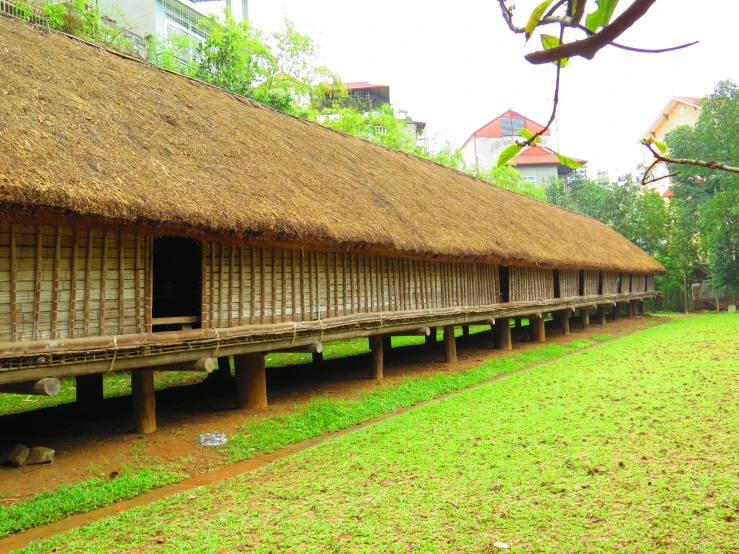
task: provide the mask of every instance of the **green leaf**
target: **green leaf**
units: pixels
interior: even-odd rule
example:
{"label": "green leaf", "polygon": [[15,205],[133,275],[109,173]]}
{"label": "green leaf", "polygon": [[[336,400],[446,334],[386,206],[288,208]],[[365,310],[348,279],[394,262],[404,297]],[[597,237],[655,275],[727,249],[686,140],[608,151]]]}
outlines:
{"label": "green leaf", "polygon": [[574,169],[578,169],[586,167],[581,163],[571,158],[562,155],[556,152],[553,152],[558,159],[561,164],[569,168]]}
{"label": "green leaf", "polygon": [[530,130],[526,129],[522,129],[518,131],[518,134],[522,136],[528,140],[530,140],[534,135]]}
{"label": "green leaf", "polygon": [[529,39],[537,25],[539,24],[546,10],[549,6],[553,0],[545,0],[534,9],[531,14],[528,22],[525,28],[525,35],[527,40]]}
{"label": "green leaf", "polygon": [[522,146],[518,144],[512,144],[506,148],[501,152],[497,161],[496,168],[501,168],[506,166],[521,150]]}
{"label": "green leaf", "polygon": [[[542,47],[543,46],[545,50],[551,49],[560,46],[561,42],[559,38],[555,36],[543,34],[541,36]],[[552,63],[559,64],[563,68],[567,66],[570,58],[563,58]]]}
{"label": "green leaf", "polygon": [[597,9],[586,17],[586,28],[595,33],[601,26],[607,26],[610,22],[612,16],[618,3],[618,0],[595,0],[599,7]]}
{"label": "green leaf", "polygon": [[662,153],[666,153],[668,150],[667,146],[664,142],[656,141],[654,143],[657,147]]}

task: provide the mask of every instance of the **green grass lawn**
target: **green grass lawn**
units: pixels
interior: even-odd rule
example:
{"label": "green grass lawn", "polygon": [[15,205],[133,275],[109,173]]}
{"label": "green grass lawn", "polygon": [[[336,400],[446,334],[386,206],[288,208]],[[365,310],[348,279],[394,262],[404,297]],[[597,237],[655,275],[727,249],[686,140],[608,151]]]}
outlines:
{"label": "green grass lawn", "polygon": [[494,552],[497,540],[520,552],[737,552],[739,540],[739,316],[722,315],[677,320],[432,403],[276,463],[263,470],[109,518],[30,548],[29,552],[105,552],[109,551],[234,552]]}
{"label": "green grass lawn", "polygon": [[[0,416],[29,411],[74,402],[76,397],[75,378],[61,379],[60,393],[53,397],[43,397],[0,393]],[[344,358],[349,356],[370,353],[367,339],[353,339],[341,341],[328,342],[324,344],[324,360]],[[160,372],[155,375],[155,389],[160,390],[171,387],[199,383],[206,377],[202,374],[189,372]],[[111,398],[131,394],[130,374],[126,372],[104,375],[104,398]],[[291,365],[312,363],[311,354],[269,354],[266,360],[266,367],[283,367]],[[424,343],[424,336],[409,336],[407,337],[392,337],[393,347],[400,347]],[[485,326],[474,326],[469,330],[472,334],[490,329]],[[459,337],[462,333],[462,327],[457,327],[454,332]],[[443,340],[443,332],[438,330],[438,341]]]}

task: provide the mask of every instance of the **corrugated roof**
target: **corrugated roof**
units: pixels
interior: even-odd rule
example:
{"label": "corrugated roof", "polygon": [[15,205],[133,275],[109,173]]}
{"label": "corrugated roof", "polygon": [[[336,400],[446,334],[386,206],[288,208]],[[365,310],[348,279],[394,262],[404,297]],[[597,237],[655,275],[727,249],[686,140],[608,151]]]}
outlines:
{"label": "corrugated roof", "polygon": [[[559,159],[552,153],[539,147],[528,147],[512,159],[512,163],[519,165],[560,165]],[[587,160],[571,158],[580,163],[586,164]]]}
{"label": "corrugated roof", "polygon": [[0,16],[0,212],[6,220],[22,218],[141,230],[147,232],[245,242],[267,242],[285,246],[351,250],[397,255],[551,267],[651,272],[664,271],[656,261],[610,228],[590,218],[515,193],[423,159],[383,147],[274,110],[231,93],[86,44],[62,34]]}

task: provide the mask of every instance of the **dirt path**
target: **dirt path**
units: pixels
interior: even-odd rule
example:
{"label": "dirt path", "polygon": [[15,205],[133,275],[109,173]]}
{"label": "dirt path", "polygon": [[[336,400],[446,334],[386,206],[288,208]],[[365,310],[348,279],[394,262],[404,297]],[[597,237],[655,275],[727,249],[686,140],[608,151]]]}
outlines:
{"label": "dirt path", "polygon": [[[77,483],[95,475],[107,476],[129,464],[143,466],[177,461],[191,477],[202,475],[223,465],[226,460],[216,450],[199,447],[198,437],[201,433],[218,431],[231,435],[241,426],[252,421],[289,412],[316,396],[353,398],[380,385],[367,379],[369,355],[326,361],[320,368],[308,365],[268,370],[269,408],[256,412],[237,410],[231,386],[214,387],[204,383],[157,391],[158,432],[144,437],[131,432],[130,397],[107,399],[96,414],[80,413],[73,404],[9,416],[0,417],[0,426],[3,430],[0,451],[18,442],[31,446],[42,445],[56,449],[57,456],[54,465],[24,467],[17,469],[0,467],[0,497],[6,505],[21,501],[62,484]],[[444,364],[441,344],[432,352],[422,346],[407,347],[394,350],[386,362],[385,381],[391,383],[441,372],[459,372],[475,367],[485,360],[508,354],[492,349],[490,332],[457,339],[459,360],[456,364]],[[565,343],[599,334],[608,334],[616,338],[636,332],[655,324],[647,317],[608,323],[605,327],[591,325],[590,331],[574,328],[570,336],[552,334],[546,342]],[[514,351],[537,346],[530,343],[514,343]]]}

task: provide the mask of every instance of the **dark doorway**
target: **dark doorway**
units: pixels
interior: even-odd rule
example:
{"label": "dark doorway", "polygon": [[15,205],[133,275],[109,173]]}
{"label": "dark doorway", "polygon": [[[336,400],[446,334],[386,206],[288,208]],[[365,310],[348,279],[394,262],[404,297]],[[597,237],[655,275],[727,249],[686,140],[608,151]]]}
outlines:
{"label": "dark doorway", "polygon": [[561,298],[560,273],[558,269],[553,270],[554,292],[554,298]]}
{"label": "dark doorway", "polygon": [[175,237],[162,237],[154,240],[153,260],[153,304],[152,308],[153,324],[157,325],[157,318],[191,318],[188,322],[180,322],[190,324],[194,327],[199,327],[201,311],[202,275],[201,247],[199,242],[191,239]]}
{"label": "dark doorway", "polygon": [[598,291],[599,296],[604,294],[604,277],[603,272],[599,272]]}
{"label": "dark doorway", "polygon": [[509,292],[510,280],[510,268],[505,266],[499,266],[500,300],[501,303],[508,303],[510,300]]}
{"label": "dark doorway", "polygon": [[585,277],[584,270],[580,270],[579,273],[579,296],[585,296]]}

